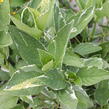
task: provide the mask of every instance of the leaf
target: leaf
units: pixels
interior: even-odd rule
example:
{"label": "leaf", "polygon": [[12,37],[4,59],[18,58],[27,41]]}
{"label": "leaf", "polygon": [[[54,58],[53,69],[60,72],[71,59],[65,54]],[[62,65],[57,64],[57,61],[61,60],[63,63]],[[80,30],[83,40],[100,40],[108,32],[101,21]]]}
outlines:
{"label": "leaf", "polygon": [[44,81],[46,85],[54,90],[60,90],[65,88],[66,86],[66,84],[64,76],[62,71],[59,71],[55,69],[50,71],[49,71],[45,73],[46,78],[47,77]]}
{"label": "leaf", "polygon": [[71,22],[63,27],[57,34],[56,39],[55,37],[56,45],[56,53],[55,57],[56,61],[56,66],[61,66],[63,61],[64,56],[66,51],[66,49],[68,42],[71,31],[72,26],[73,22],[74,21]]}
{"label": "leaf", "polygon": [[80,9],[84,9],[86,4],[85,5],[85,0],[76,0],[77,3]]}
{"label": "leaf", "polygon": [[12,44],[13,42],[9,33],[5,30],[4,31],[0,31],[0,48],[6,47]]}
{"label": "leaf", "polygon": [[108,104],[109,96],[109,86],[108,88],[109,81],[107,80],[100,82],[98,85],[97,89],[95,91],[95,98],[99,104],[103,106],[104,105]]}
{"label": "leaf", "polygon": [[85,66],[90,67],[97,67],[98,69],[102,69],[103,67],[103,63],[104,65],[102,58],[92,57],[93,58],[84,59]]}
{"label": "leaf", "polygon": [[55,27],[56,31],[60,31],[58,30],[63,27],[66,23],[64,16],[63,16],[61,11],[59,7],[59,3],[57,1],[55,5],[54,19],[55,23]]}
{"label": "leaf", "polygon": [[11,30],[9,30],[13,40],[16,47],[19,52],[19,53],[24,60],[29,64],[34,64],[39,65],[40,63],[40,61],[38,53],[37,48],[44,49],[43,45],[38,41],[24,33],[15,28],[16,27],[11,26],[10,29]]}
{"label": "leaf", "polygon": [[41,70],[34,64],[30,65],[24,65],[19,68],[19,70],[23,71],[24,72],[29,72],[33,71],[37,72],[41,72]]}
{"label": "leaf", "polygon": [[33,71],[29,72],[26,72],[16,71],[7,84],[3,89],[2,91],[1,89],[0,95],[2,94],[6,94],[18,96],[25,95],[29,95],[38,94],[42,89],[42,85],[43,87],[44,83],[40,81],[42,80],[46,77],[45,76],[40,74],[41,73],[37,73]]}
{"label": "leaf", "polygon": [[54,56],[56,52],[56,41],[54,40],[50,42],[47,47],[48,52],[54,57]]}
{"label": "leaf", "polygon": [[94,0],[87,0],[86,6],[85,7],[86,9],[92,6],[93,7],[95,7],[96,3],[96,1]]}
{"label": "leaf", "polygon": [[18,97],[7,95],[0,95],[0,109],[10,109],[14,107],[15,106],[16,106],[18,99]]}
{"label": "leaf", "polygon": [[33,14],[30,12],[29,8],[24,8],[24,9],[21,14],[21,22],[25,24],[31,28],[37,28],[37,24],[35,23],[35,19]]}
{"label": "leaf", "polygon": [[[83,62],[83,59],[80,58],[78,55],[76,55],[75,53],[73,53],[72,48],[71,51],[66,52],[65,56],[64,56],[64,59],[63,62],[65,64],[69,66],[81,67],[80,68],[84,66],[84,62]],[[72,52],[71,51],[72,51]]]}
{"label": "leaf", "polygon": [[61,105],[63,109],[73,109],[71,108],[76,109],[77,109],[77,105],[78,101],[76,97],[75,93],[72,89],[72,91],[65,90],[63,91],[59,91],[57,94],[57,98],[59,99],[60,105]]}
{"label": "leaf", "polygon": [[80,77],[82,81],[82,85],[88,86],[93,85],[101,81],[109,79],[109,72],[105,70],[96,68],[97,67],[94,67],[90,68],[81,68],[77,74],[77,76],[79,76]]}
{"label": "leaf", "polygon": [[10,76],[9,76],[8,72],[0,71],[0,81],[4,81],[9,80]]}
{"label": "leaf", "polygon": [[77,109],[87,109],[92,107],[93,105],[93,104],[89,97],[85,91],[84,89],[83,89],[79,86],[75,86],[72,88],[74,88],[76,96],[77,96],[78,100],[78,104]]}
{"label": "leaf", "polygon": [[33,104],[34,103],[33,98],[30,94],[29,96],[20,96],[20,99],[25,102],[29,104]]}
{"label": "leaf", "polygon": [[33,8],[37,8],[37,7],[42,0],[32,0],[30,7]]}
{"label": "leaf", "polygon": [[61,71],[60,72],[56,70],[52,70],[44,73],[44,74],[41,72],[32,71],[28,72],[24,72],[17,70],[19,71],[16,71],[9,81],[3,89],[1,90],[0,95],[4,94],[8,94],[16,96],[26,95],[30,95],[39,94],[41,90],[42,90],[44,86],[46,86],[53,89],[54,90],[60,90],[65,88],[66,86],[65,80],[63,75]]}
{"label": "leaf", "polygon": [[19,104],[17,105],[13,108],[11,109],[24,109],[24,106]]}
{"label": "leaf", "polygon": [[109,47],[107,46],[109,46],[109,42],[105,42],[100,45],[102,48],[102,52],[101,50],[102,54],[103,59],[104,58],[108,55],[109,51]]}
{"label": "leaf", "polygon": [[84,28],[85,30],[85,28],[92,19],[94,15],[94,7],[89,7],[91,8],[86,9],[79,13],[75,16],[72,16],[69,21],[72,19],[74,19],[74,23],[70,37],[70,38],[74,38],[75,37],[83,31]]}
{"label": "leaf", "polygon": [[54,65],[54,63],[52,59],[51,61],[50,61],[42,67],[42,71],[47,71],[52,69]]}
{"label": "leaf", "polygon": [[37,25],[39,29],[43,30],[49,27],[53,24],[53,18],[54,10],[54,6],[55,0],[42,0],[39,5],[38,4],[37,10],[30,8],[29,9],[33,14],[35,16],[35,20]]}
{"label": "leaf", "polygon": [[109,16],[109,10],[108,12],[109,8],[109,1],[107,0],[107,2],[106,2],[101,6],[103,7],[97,8],[95,12],[98,18],[101,18],[105,16]]}
{"label": "leaf", "polygon": [[10,18],[9,17],[10,11],[9,0],[4,0],[4,2],[0,4],[0,31],[3,31],[7,26],[10,22]]}
{"label": "leaf", "polygon": [[96,7],[99,8],[103,5],[103,0],[96,0]]}
{"label": "leaf", "polygon": [[38,49],[38,53],[39,53],[40,60],[43,66],[44,65],[46,64],[53,59],[53,56],[46,51],[44,50]]}
{"label": "leaf", "polygon": [[18,7],[24,4],[25,2],[25,0],[11,0],[10,3],[11,7]]}
{"label": "leaf", "polygon": [[87,43],[81,43],[77,45],[74,49],[74,52],[78,53],[79,55],[83,56],[93,53],[97,52],[103,49],[99,46],[95,45],[96,44],[85,42]]}
{"label": "leaf", "polygon": [[11,19],[13,22],[17,27],[19,29],[23,31],[33,37],[37,39],[39,39],[41,37],[42,33],[39,29],[35,27],[36,28],[32,28],[27,25],[23,23],[14,17],[12,16],[11,15]]}

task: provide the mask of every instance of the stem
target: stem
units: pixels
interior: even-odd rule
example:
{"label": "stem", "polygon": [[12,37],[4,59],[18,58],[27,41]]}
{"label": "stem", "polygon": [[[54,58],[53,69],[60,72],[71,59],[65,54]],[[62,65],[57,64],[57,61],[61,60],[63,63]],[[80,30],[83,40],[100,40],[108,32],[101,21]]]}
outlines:
{"label": "stem", "polygon": [[90,36],[90,40],[92,40],[94,37],[95,32],[96,28],[96,23],[95,21],[92,32]]}

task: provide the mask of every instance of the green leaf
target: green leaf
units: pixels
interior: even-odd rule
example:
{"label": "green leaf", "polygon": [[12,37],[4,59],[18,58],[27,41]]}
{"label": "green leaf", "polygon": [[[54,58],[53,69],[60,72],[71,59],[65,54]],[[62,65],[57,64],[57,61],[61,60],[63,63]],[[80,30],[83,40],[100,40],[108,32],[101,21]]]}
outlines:
{"label": "green leaf", "polygon": [[109,85],[109,81],[105,81],[107,80],[103,81],[99,83],[97,88],[95,92],[95,98],[99,104],[103,106],[104,105],[108,104],[109,94],[109,87],[108,83]]}
{"label": "green leaf", "polygon": [[98,18],[101,18],[105,16],[109,16],[109,10],[108,12],[109,8],[109,1],[107,0],[107,2],[106,2],[101,6],[103,7],[97,8],[95,12]]}
{"label": "green leaf", "polygon": [[30,7],[34,8],[38,8],[37,7],[42,0],[32,0]]}
{"label": "green leaf", "polygon": [[55,37],[56,45],[56,53],[55,57],[56,61],[56,66],[61,66],[63,61],[64,56],[66,51],[66,49],[68,42],[71,31],[72,26],[73,22],[74,21],[70,22],[70,23],[66,25],[62,28],[60,30],[57,34],[56,39]]}
{"label": "green leaf", "polygon": [[26,72],[18,71],[20,70],[16,71],[9,81],[3,89],[1,90],[0,95],[4,94],[8,94],[17,96],[26,95],[30,95],[39,94],[43,87],[46,86],[53,89],[53,90],[57,90],[64,89],[66,86],[65,80],[62,72],[60,71],[54,70],[46,72],[44,73],[46,74],[42,74],[41,72],[39,73],[35,71]]}
{"label": "green leaf", "polygon": [[11,16],[11,19],[13,22],[17,27],[19,29],[23,31],[33,37],[37,39],[39,39],[41,37],[42,33],[37,27],[33,28],[32,28],[27,25],[23,23],[17,19],[15,17]]}
{"label": "green leaf", "polygon": [[85,66],[90,67],[97,67],[98,69],[102,69],[103,67],[103,62],[102,58],[92,57],[93,58],[84,59]]}
{"label": "green leaf", "polygon": [[73,19],[74,19],[74,26],[73,24],[74,28],[73,26],[72,31],[70,37],[71,38],[75,37],[83,31],[88,24],[92,19],[94,15],[94,7],[89,7],[91,8],[86,9],[79,13],[75,16],[71,17],[70,20]]}
{"label": "green leaf", "polygon": [[109,46],[109,42],[105,42],[100,45],[102,48],[102,57],[104,58],[108,55],[109,51],[109,47],[107,46]]}
{"label": "green leaf", "polygon": [[44,48],[40,42],[31,37],[15,28],[15,27],[10,26],[10,33],[14,42],[14,43],[16,47],[19,52],[19,53],[24,60],[29,64],[34,64],[39,65],[40,63],[40,61],[38,53],[37,48],[44,49]]}
{"label": "green leaf", "polygon": [[[25,65],[18,67],[18,69],[24,72],[29,72],[33,71],[37,72],[41,72],[41,70],[34,64],[30,65]],[[22,64],[22,61],[21,62]]]}
{"label": "green leaf", "polygon": [[54,40],[50,42],[47,47],[48,52],[53,56],[55,55],[56,51],[56,41]]}
{"label": "green leaf", "polygon": [[40,60],[43,66],[44,65],[46,64],[53,59],[53,56],[46,51],[44,50],[38,49],[38,53],[39,53]]}
{"label": "green leaf", "polygon": [[51,61],[50,61],[42,67],[42,71],[47,71],[52,69],[54,65],[54,63],[52,59]]}
{"label": "green leaf", "polygon": [[9,80],[10,76],[9,76],[8,72],[0,71],[0,80],[2,81]]}
{"label": "green leaf", "polygon": [[57,94],[57,98],[59,99],[60,105],[61,105],[63,109],[73,109],[71,108],[76,109],[77,109],[77,105],[78,101],[76,97],[75,92],[73,90],[69,91],[70,90],[62,90],[64,91],[59,91]]}
{"label": "green leaf", "polygon": [[86,6],[85,7],[86,9],[92,6],[93,7],[95,7],[96,1],[94,0],[87,0]]}
{"label": "green leaf", "polygon": [[19,104],[17,105],[13,108],[11,109],[24,109],[24,106]]}
{"label": "green leaf", "polygon": [[0,109],[10,109],[14,107],[15,106],[16,106],[18,99],[18,97],[7,95],[0,95]]}
{"label": "green leaf", "polygon": [[83,56],[93,53],[97,52],[103,49],[99,46],[95,45],[96,44],[85,42],[87,43],[81,43],[77,45],[74,49],[74,52],[78,53],[79,55]]}
{"label": "green leaf", "polygon": [[61,11],[59,7],[59,3],[57,1],[55,5],[54,19],[55,23],[55,27],[56,31],[60,31],[58,30],[63,27],[66,23],[64,16],[63,16]]}
{"label": "green leaf", "polygon": [[25,0],[11,0],[10,3],[11,6],[14,7],[18,7],[24,4],[25,2]]}
{"label": "green leaf", "polygon": [[84,9],[86,4],[85,1],[86,0],[76,0],[77,3],[80,9]]}
{"label": "green leaf", "polygon": [[4,63],[4,58],[5,58],[3,54],[0,52],[0,65],[3,65]]}
{"label": "green leaf", "polygon": [[71,66],[80,67],[80,68],[84,66],[84,64],[83,59],[82,59],[77,55],[74,53],[73,52],[71,48],[71,52],[69,49],[68,53],[67,51],[64,57],[63,63],[69,66]]}
{"label": "green leaf", "polygon": [[85,90],[78,86],[74,86],[73,88],[74,88],[76,96],[77,96],[78,100],[78,104],[77,109],[87,109],[92,107],[93,105],[93,104],[89,97],[85,91]]}
{"label": "green leaf", "polygon": [[44,80],[46,85],[54,90],[60,90],[65,88],[66,86],[65,79],[62,71],[54,70],[52,70],[47,72],[46,71],[45,76],[48,77]]}
{"label": "green leaf", "polygon": [[7,84],[3,90],[1,90],[0,94],[8,94],[17,96],[26,95],[30,95],[37,94],[42,90],[42,86],[45,84],[40,80],[42,80],[46,77],[45,76],[40,74],[41,73],[37,73],[33,71],[29,72],[26,72],[16,71]]}
{"label": "green leaf", "polygon": [[6,47],[12,44],[13,42],[9,33],[5,30],[4,31],[0,31],[0,48]]}
{"label": "green leaf", "polygon": [[37,10],[30,8],[29,8],[32,13],[34,14],[36,23],[39,29],[43,30],[51,26],[52,24],[53,26],[53,20],[54,10],[54,6],[55,0],[42,0],[39,5],[38,4]]}
{"label": "green leaf", "polygon": [[36,25],[34,16],[29,9],[30,8],[24,8],[24,9],[21,14],[21,22],[32,28],[37,28],[37,23]]}
{"label": "green leaf", "polygon": [[93,85],[101,81],[109,79],[109,72],[105,70],[96,68],[97,67],[94,67],[90,68],[81,68],[77,74],[77,76],[79,76],[81,78],[82,82],[83,85],[88,86]]}
{"label": "green leaf", "polygon": [[10,11],[9,0],[4,0],[3,3],[0,4],[0,31],[3,31],[7,26],[10,22],[10,18],[9,17]]}

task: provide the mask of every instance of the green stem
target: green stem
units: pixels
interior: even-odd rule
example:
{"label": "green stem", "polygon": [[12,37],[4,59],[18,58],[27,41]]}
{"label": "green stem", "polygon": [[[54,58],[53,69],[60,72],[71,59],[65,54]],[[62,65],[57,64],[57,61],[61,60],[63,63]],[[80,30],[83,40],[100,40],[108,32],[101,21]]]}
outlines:
{"label": "green stem", "polygon": [[90,36],[90,40],[92,40],[94,37],[95,32],[96,28],[96,23],[95,21],[92,32]]}

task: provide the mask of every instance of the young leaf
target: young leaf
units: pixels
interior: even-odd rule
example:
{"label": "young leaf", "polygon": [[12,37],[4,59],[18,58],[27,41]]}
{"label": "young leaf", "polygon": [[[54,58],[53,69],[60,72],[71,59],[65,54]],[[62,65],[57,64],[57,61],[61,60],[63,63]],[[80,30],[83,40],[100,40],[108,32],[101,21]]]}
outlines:
{"label": "young leaf", "polygon": [[39,5],[38,4],[37,10],[30,8],[29,9],[33,14],[35,18],[36,23],[39,29],[43,30],[51,26],[53,23],[54,8],[54,6],[55,0],[42,0]]}
{"label": "young leaf", "polygon": [[50,61],[42,67],[42,71],[46,71],[50,70],[54,67],[54,63],[52,59],[51,61]]}
{"label": "young leaf", "polygon": [[82,82],[83,85],[88,86],[93,85],[103,80],[105,80],[109,79],[109,72],[105,70],[96,68],[97,67],[94,67],[90,68],[81,68],[77,74],[77,76],[81,78]]}

